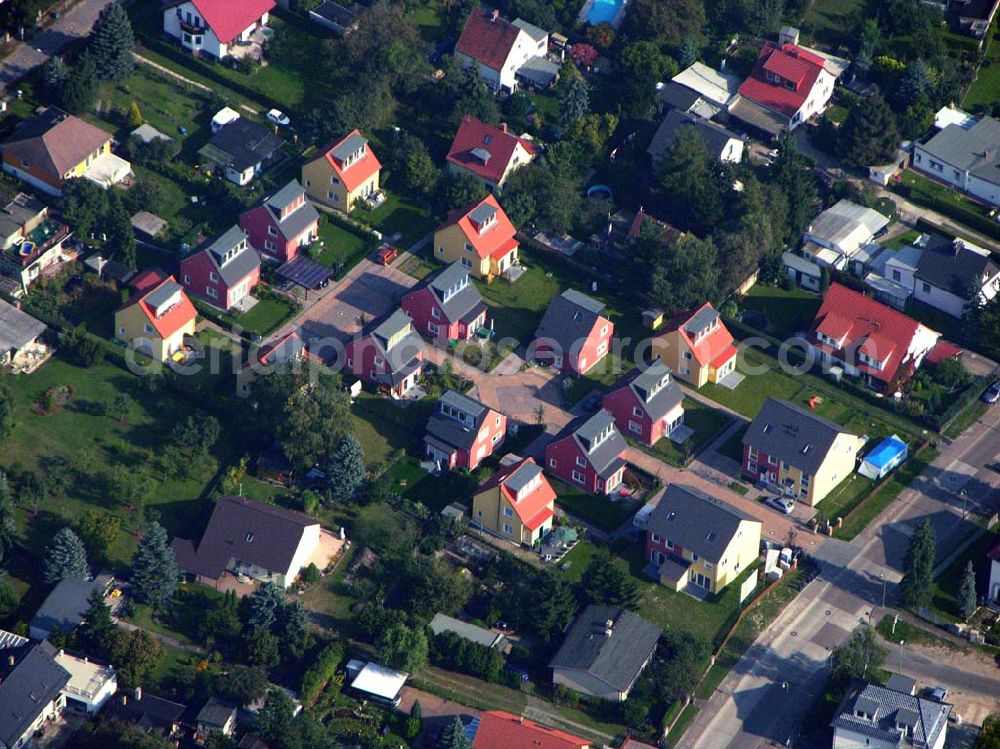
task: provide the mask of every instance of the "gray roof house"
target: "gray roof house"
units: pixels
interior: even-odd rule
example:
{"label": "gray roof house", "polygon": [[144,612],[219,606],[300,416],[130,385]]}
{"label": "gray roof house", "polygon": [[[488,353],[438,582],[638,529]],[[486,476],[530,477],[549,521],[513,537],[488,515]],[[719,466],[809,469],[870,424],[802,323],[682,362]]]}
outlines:
{"label": "gray roof house", "polygon": [[549,665],[553,672],[553,682],[583,694],[611,701],[624,701],[641,674],[652,658],[662,632],[661,628],[629,610],[619,607],[589,605],[569,627],[562,645]]}
{"label": "gray roof house", "polygon": [[71,679],[71,674],[56,662],[57,649],[46,640],[37,644],[24,646],[16,651],[8,650],[0,664],[0,748],[7,749],[23,746],[24,742],[48,719],[58,714],[57,703],[63,689]]}
{"label": "gray roof house", "polygon": [[263,164],[271,160],[281,149],[286,142],[263,125],[242,117],[222,127],[199,151],[202,158],[221,169],[227,180],[241,186],[248,184],[263,168]]}
{"label": "gray roof house", "polygon": [[677,109],[670,109],[659,126],[647,150],[654,164],[658,164],[671,148],[684,128],[692,128],[701,136],[710,152],[718,161],[737,163],[742,159],[744,143],[739,136],[716,123]]}
{"label": "gray roof house", "polygon": [[624,454],[628,445],[616,426],[614,416],[607,410],[603,408],[591,416],[582,416],[572,421],[545,447],[545,465],[549,472],[570,484],[580,486],[591,493],[610,494],[621,484],[625,465]]}
{"label": "gray roof house", "polygon": [[498,647],[502,649],[506,643],[506,638],[501,634],[449,616],[439,612],[434,615],[429,625],[434,635],[450,632],[468,641],[490,648]]}
{"label": "gray roof house", "polygon": [[913,168],[994,206],[1000,205],[1000,120],[985,115],[969,127],[951,123],[923,144],[915,142],[912,163]]}
{"label": "gray roof house", "polygon": [[358,25],[358,14],[361,7],[356,2],[347,7],[331,0],[323,0],[319,5],[309,12],[309,18],[316,23],[340,34],[345,35],[355,30]]}
{"label": "gray roof house", "polygon": [[[485,321],[486,306],[476,285],[471,282],[469,271],[460,261],[456,261],[426,276],[418,285],[404,295],[401,305],[415,320],[430,316],[426,322],[431,323],[440,331],[441,326],[450,326],[459,323],[465,324],[467,333],[472,334],[468,329],[480,320]],[[421,297],[425,298],[428,293],[433,297],[433,305],[439,309],[442,318],[438,319],[428,305],[421,303]],[[417,323],[418,330],[423,325]],[[429,329],[426,334],[431,335]]]}
{"label": "gray roof house", "polygon": [[918,260],[914,277],[914,298],[958,318],[962,317],[969,300],[976,294],[982,303],[995,297],[1000,290],[1000,266],[992,257],[989,251],[959,239],[952,239],[938,235],[924,235],[918,241],[923,249]]}
{"label": "gray roof house", "polygon": [[109,574],[100,574],[92,580],[77,578],[67,578],[59,582],[42,604],[29,624],[29,634],[33,639],[40,640],[49,637],[53,632],[60,631],[68,634],[79,625],[88,606],[89,597],[94,594],[107,595],[114,578]]}
{"label": "gray roof house", "polygon": [[945,744],[948,716],[953,706],[914,696],[910,693],[868,683],[860,692],[832,722],[834,733],[834,746],[909,746],[921,749],[942,749]]}
{"label": "gray roof house", "polygon": [[620,431],[651,446],[662,437],[667,436],[682,423],[684,393],[672,377],[670,368],[658,358],[645,368],[638,368],[629,373],[603,396],[602,406],[614,415],[616,425]]}
{"label": "gray roof house", "polygon": [[[425,443],[431,456],[451,456],[460,463],[460,467],[473,469],[481,459],[492,453],[504,436],[502,432],[495,432],[500,435],[496,442],[482,445],[483,451],[474,450],[484,428],[488,426],[491,416],[500,419],[500,415],[482,403],[449,388],[441,395],[437,407],[428,419],[425,434]],[[454,467],[452,460],[447,467]]]}
{"label": "gray roof house", "polygon": [[376,379],[390,385],[396,385],[421,367],[421,357],[426,344],[412,328],[412,321],[403,310],[398,309],[375,326],[371,333],[370,337],[378,352],[384,357],[390,368],[390,372],[377,374]]}
{"label": "gray roof house", "polygon": [[204,246],[202,250],[208,257],[215,269],[227,286],[234,286],[254,271],[260,268],[261,262],[260,256],[254,248],[249,245],[246,235],[238,225],[233,225],[224,233]]}
{"label": "gray roof house", "polygon": [[35,342],[47,329],[46,325],[0,298],[0,367],[12,364],[22,350]]}
{"label": "gray roof house", "polygon": [[[272,195],[266,198],[263,204],[268,212],[281,235],[287,240],[293,240],[319,219],[319,212],[310,200],[306,199],[305,190],[297,180],[293,179]],[[299,203],[297,208],[289,210],[295,203]]]}
{"label": "gray roof house", "polygon": [[212,696],[199,712],[196,718],[196,740],[205,741],[210,733],[218,732],[226,736],[232,736],[236,727],[237,709],[236,705]]}

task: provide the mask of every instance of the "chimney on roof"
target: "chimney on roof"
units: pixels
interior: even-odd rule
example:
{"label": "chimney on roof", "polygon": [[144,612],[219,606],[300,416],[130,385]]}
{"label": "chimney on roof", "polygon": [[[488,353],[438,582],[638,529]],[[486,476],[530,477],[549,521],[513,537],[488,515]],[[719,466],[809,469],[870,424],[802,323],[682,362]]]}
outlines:
{"label": "chimney on roof", "polygon": [[135,700],[137,701],[141,701],[142,697],[142,690],[141,686],[137,686],[134,691]]}
{"label": "chimney on roof", "polygon": [[799,41],[799,29],[791,26],[783,26],[779,32],[779,47],[782,47],[786,44],[798,45]]}
{"label": "chimney on roof", "polygon": [[9,655],[7,661],[8,661],[8,665],[9,667],[13,667],[15,665],[16,661],[16,657],[13,655]]}
{"label": "chimney on roof", "polygon": [[121,705],[123,706],[127,706],[128,702],[128,698],[127,694],[123,692],[121,695]]}
{"label": "chimney on roof", "polygon": [[57,649],[56,657],[59,658],[64,656],[65,655],[64,651],[61,647],[58,651]]}
{"label": "chimney on roof", "polygon": [[495,8],[492,12],[491,17],[491,21],[493,22],[497,22],[499,18],[499,10]]}
{"label": "chimney on roof", "polygon": [[505,122],[501,122],[499,126],[500,130],[504,133],[508,133],[508,124]]}
{"label": "chimney on roof", "polygon": [[608,618],[605,623],[605,636],[610,638],[612,636],[614,627],[614,620]]}

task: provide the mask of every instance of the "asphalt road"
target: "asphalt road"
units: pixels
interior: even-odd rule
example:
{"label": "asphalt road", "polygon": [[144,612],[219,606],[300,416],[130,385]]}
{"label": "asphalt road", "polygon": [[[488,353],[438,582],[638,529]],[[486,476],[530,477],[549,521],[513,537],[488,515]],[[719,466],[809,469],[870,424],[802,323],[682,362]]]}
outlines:
{"label": "asphalt road", "polygon": [[64,13],[49,27],[26,42],[18,43],[10,54],[0,62],[0,86],[5,94],[8,89],[15,89],[14,84],[29,73],[34,68],[42,64],[68,44],[90,33],[94,23],[102,9],[115,0],[83,0]]}
{"label": "asphalt road", "polygon": [[[973,528],[974,516],[963,517],[963,489],[966,509],[984,512],[996,509],[1000,475],[981,467],[1000,456],[1000,407],[992,409],[952,444],[942,448],[939,458],[851,544],[831,539],[815,555],[822,565],[822,574],[803,591],[759,638],[725,679],[678,744],[680,749],[750,749],[793,742],[824,684],[830,651],[846,639],[854,628],[867,621],[874,606],[881,603],[884,585],[891,601],[909,539],[917,525],[929,517],[936,531],[938,560],[944,559]],[[950,678],[974,701],[1000,707],[1000,679],[990,679],[904,652],[903,671],[929,683],[949,685]]]}

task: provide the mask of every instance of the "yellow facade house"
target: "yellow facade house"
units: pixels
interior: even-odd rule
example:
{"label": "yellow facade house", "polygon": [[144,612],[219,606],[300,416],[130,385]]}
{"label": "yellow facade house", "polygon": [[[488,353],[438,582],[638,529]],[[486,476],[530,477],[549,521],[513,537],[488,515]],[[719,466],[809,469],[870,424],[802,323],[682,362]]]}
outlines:
{"label": "yellow facade house", "polygon": [[381,164],[371,149],[368,141],[356,128],[349,135],[321,151],[320,155],[302,166],[302,183],[309,198],[319,204],[347,213],[354,209],[358,201],[376,197],[381,194],[380,181]]}
{"label": "yellow facade house", "polygon": [[129,301],[114,314],[115,337],[157,361],[165,361],[183,349],[185,336],[194,336],[197,314],[195,308],[181,287],[172,276],[166,277],[155,271],[140,273],[131,283],[135,291]]}
{"label": "yellow facade house", "polygon": [[814,507],[855,470],[860,451],[865,443],[865,439],[826,419],[790,402],[768,398],[743,437],[742,471],[757,482],[765,483],[775,491]]}
{"label": "yellow facade house", "polygon": [[646,558],[658,570],[660,583],[677,592],[687,589],[694,594],[699,592],[717,594],[748,569],[758,558],[762,524],[754,518],[722,500],[689,486],[670,484],[649,517],[646,528]]}
{"label": "yellow facade house", "polygon": [[675,321],[668,331],[652,339],[650,357],[659,357],[670,367],[676,377],[699,388],[709,382],[716,383],[735,373],[737,353],[733,337],[724,324],[719,314],[710,303],[705,303],[698,310]]}
{"label": "yellow facade house", "polygon": [[533,546],[551,529],[554,516],[555,492],[533,459],[507,455],[501,462],[501,468],[478,489],[473,499],[472,520],[473,524],[499,537],[524,545]]}
{"label": "yellow facade house", "polygon": [[506,277],[513,281],[520,269],[518,252],[519,246],[515,228],[495,197],[490,194],[477,204],[451,212],[443,224],[434,233],[434,256],[440,262],[448,264],[459,261],[476,277],[488,280],[497,277]]}

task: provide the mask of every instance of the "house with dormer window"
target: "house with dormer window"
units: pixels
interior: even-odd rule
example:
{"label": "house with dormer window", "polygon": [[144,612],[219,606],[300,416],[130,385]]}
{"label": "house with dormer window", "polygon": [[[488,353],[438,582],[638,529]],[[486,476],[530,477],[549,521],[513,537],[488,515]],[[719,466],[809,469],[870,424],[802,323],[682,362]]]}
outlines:
{"label": "house with dormer window", "polygon": [[617,490],[623,482],[625,466],[624,454],[628,446],[615,425],[614,417],[609,411],[602,409],[590,417],[580,417],[571,422],[545,448],[545,469],[551,474],[568,484],[593,494],[608,495]]}
{"label": "house with dormer window", "polygon": [[848,376],[861,378],[870,388],[887,393],[896,392],[901,384],[911,378],[927,354],[937,345],[940,334],[900,312],[835,282],[830,287],[814,320],[808,340],[824,366],[840,366]]}
{"label": "house with dormer window", "polygon": [[426,456],[442,469],[464,468],[472,470],[499,448],[506,435],[507,419],[505,415],[475,400],[453,390],[445,390],[427,422],[424,439]]}
{"label": "house with dormer window", "polygon": [[736,373],[737,350],[732,335],[711,303],[707,302],[695,311],[682,313],[668,325],[666,332],[652,339],[650,355],[661,359],[671,370],[674,376],[699,388],[709,382],[716,384]]}
{"label": "house with dormer window", "polygon": [[553,527],[555,492],[533,458],[521,458],[515,455],[506,455],[501,461],[501,467],[474,493],[471,523],[499,537],[528,546],[533,546]]}
{"label": "house with dormer window", "polygon": [[251,293],[259,281],[261,261],[257,251],[250,245],[247,236],[239,226],[234,225],[220,236],[182,260],[180,264],[181,285],[191,294],[224,311],[243,308]]}
{"label": "house with dormer window", "polygon": [[551,300],[528,350],[529,358],[548,365],[568,374],[582,375],[591,369],[610,352],[614,334],[614,323],[603,314],[605,304],[574,289],[568,289]]}
{"label": "house with dormer window", "polygon": [[358,200],[375,199],[381,194],[380,181],[381,163],[372,151],[368,140],[357,128],[344,138],[319,150],[321,154],[302,166],[302,183],[309,197],[322,205],[347,213],[354,209]]}
{"label": "house with dormer window", "polygon": [[495,196],[489,194],[479,203],[452,211],[434,233],[434,256],[439,262],[448,263],[459,262],[474,277],[488,280],[500,276],[515,280],[521,271],[518,256],[519,244],[515,228]]}
{"label": "house with dormer window", "polygon": [[346,369],[364,382],[374,386],[381,392],[395,398],[403,397],[415,384],[422,367],[426,344],[414,330],[411,319],[401,310],[397,310],[385,318],[373,324],[346,345]]}
{"label": "house with dormer window", "polygon": [[415,329],[427,338],[440,341],[460,341],[470,339],[481,329],[486,327],[488,311],[477,288],[470,278],[470,270],[460,261],[456,261],[424,278],[415,288],[404,295],[401,301],[401,308],[412,318]]}
{"label": "house with dormer window", "polygon": [[679,592],[692,585],[710,593],[719,593],[758,559],[762,523],[753,517],[693,487],[671,484],[667,488],[648,519],[646,527],[646,558],[655,569],[660,582],[675,592]]}
{"label": "house with dormer window", "polygon": [[114,321],[115,338],[158,361],[165,361],[183,347],[185,336],[194,336],[197,313],[189,298],[173,276],[167,276],[158,270],[152,269],[138,274],[130,281],[131,293],[130,299],[115,312]]}
{"label": "house with dormer window", "polygon": [[924,749],[944,749],[951,705],[914,695],[915,684],[904,677],[891,676],[888,686],[867,683],[855,696],[844,703],[840,712],[832,722],[833,732],[833,749],[854,749],[861,746],[870,749],[896,749],[903,746]]}
{"label": "house with dormer window", "polygon": [[510,132],[506,124],[495,128],[467,115],[460,124],[446,158],[448,172],[467,174],[479,180],[492,192],[499,192],[507,178],[517,169],[531,162],[537,154],[537,147],[527,137],[517,136]]}
{"label": "house with dormer window", "polygon": [[798,30],[784,29],[778,44],[770,41],[765,42],[750,76],[740,85],[736,99],[729,106],[729,114],[753,129],[771,137],[794,129],[825,110],[832,96],[836,80],[843,68],[836,61],[797,44]]}
{"label": "house with dormer window", "polygon": [[297,180],[292,180],[274,194],[267,197],[258,205],[242,213],[239,219],[239,225],[247,235],[251,245],[266,256],[284,264],[294,259],[299,251],[311,245],[318,237],[319,214],[315,207],[306,196],[305,190]]}
{"label": "house with dormer window", "polygon": [[756,482],[766,485],[770,490],[814,506],[855,470],[860,451],[867,439],[856,435],[837,424],[793,403],[768,397],[743,437],[742,471]]}
{"label": "house with dormer window", "polygon": [[684,423],[683,391],[673,379],[670,368],[658,359],[646,368],[634,370],[603,396],[602,406],[613,415],[617,428],[625,435],[650,446]]}

